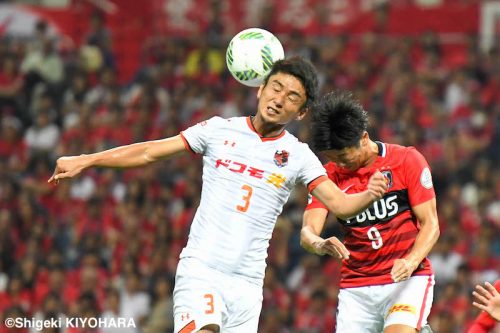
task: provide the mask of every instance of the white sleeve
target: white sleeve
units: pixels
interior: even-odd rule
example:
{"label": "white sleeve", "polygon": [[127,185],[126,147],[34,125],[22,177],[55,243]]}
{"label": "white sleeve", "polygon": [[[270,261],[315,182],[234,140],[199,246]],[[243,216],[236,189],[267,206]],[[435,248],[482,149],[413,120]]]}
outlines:
{"label": "white sleeve", "polygon": [[313,181],[318,178],[322,176],[326,176],[326,171],[318,158],[310,149],[307,144],[304,144],[304,148],[301,153],[302,157],[302,166],[298,176],[297,181],[307,186]]}
{"label": "white sleeve", "polygon": [[215,116],[205,121],[202,121],[197,124],[192,126],[181,132],[182,136],[189,146],[189,147],[193,152],[201,154],[205,154],[207,150],[209,141],[211,137],[214,130],[218,128],[224,119],[220,117]]}

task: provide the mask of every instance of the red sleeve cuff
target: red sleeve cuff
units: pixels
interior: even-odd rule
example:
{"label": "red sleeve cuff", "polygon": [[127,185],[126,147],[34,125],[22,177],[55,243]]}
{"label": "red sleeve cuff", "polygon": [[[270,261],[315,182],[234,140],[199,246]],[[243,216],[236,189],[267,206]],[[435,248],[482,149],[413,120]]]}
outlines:
{"label": "red sleeve cuff", "polygon": [[310,182],[307,187],[308,187],[308,189],[309,193],[313,193],[312,192],[317,186],[323,182],[328,180],[328,177],[324,175],[323,175],[319,177]]}
{"label": "red sleeve cuff", "polygon": [[185,137],[184,138],[183,132],[180,132],[181,139],[183,140],[184,145],[186,149],[187,150],[192,153],[194,154],[195,152],[193,151]]}

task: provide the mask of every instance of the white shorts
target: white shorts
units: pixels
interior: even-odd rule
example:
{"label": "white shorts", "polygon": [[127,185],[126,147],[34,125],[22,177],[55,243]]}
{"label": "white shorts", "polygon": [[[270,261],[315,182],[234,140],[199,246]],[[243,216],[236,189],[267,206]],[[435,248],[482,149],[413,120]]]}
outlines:
{"label": "white shorts", "polygon": [[388,326],[395,324],[407,325],[418,330],[427,323],[427,318],[430,312],[433,300],[434,276],[412,276],[408,280],[391,284],[341,289],[339,293],[339,303],[337,311],[337,323],[336,332],[343,333],[380,333]]}
{"label": "white shorts", "polygon": [[237,276],[228,275],[207,266],[195,258],[182,258],[178,264],[173,295],[174,305],[174,318],[175,326],[174,333],[188,333],[195,332],[207,325],[212,324],[219,325],[221,333],[250,333],[257,332],[263,297],[262,286],[251,283]]}

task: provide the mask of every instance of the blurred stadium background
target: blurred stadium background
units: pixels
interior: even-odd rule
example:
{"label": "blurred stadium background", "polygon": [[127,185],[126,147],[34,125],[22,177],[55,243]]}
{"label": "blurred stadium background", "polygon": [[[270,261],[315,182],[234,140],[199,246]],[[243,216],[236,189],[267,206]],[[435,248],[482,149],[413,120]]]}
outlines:
{"label": "blurred stadium background", "polygon": [[[225,47],[232,36],[244,27],[262,27],[275,33],[284,45],[287,56],[298,54],[310,59],[319,69],[323,93],[336,88],[352,89],[363,102],[371,116],[371,136],[384,141],[416,146],[427,158],[433,169],[442,236],[430,255],[436,272],[435,302],[429,321],[437,333],[462,333],[477,313],[471,306],[471,291],[476,283],[500,277],[500,1],[458,0],[291,0],[140,0],[29,0],[25,1],[0,1],[0,317],[134,317],[140,326],[135,332],[172,332],[172,286],[178,255],[185,241],[199,198],[201,179],[201,158],[190,156],[136,170],[89,170],[75,180],[50,187],[46,182],[58,156],[92,152],[138,141],[168,137],[201,120],[216,115],[227,117],[253,114],[256,105],[255,90],[238,84],[225,69]],[[299,231],[307,192],[296,189],[278,222],[270,248],[259,332],[330,332],[334,323],[339,263],[333,259],[308,255],[299,246]],[[308,142],[309,120],[289,129]],[[325,233],[342,236],[333,218]],[[10,332],[1,321],[0,332]],[[85,332],[90,330],[74,329],[67,332]]]}

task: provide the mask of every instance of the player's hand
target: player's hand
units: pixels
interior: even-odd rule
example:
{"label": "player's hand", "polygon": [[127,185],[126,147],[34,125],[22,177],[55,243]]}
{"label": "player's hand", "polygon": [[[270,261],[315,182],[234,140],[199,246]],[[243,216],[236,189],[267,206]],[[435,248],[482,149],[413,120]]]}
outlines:
{"label": "player's hand", "polygon": [[81,156],[76,156],[62,157],[57,160],[55,169],[53,174],[48,181],[50,183],[55,183],[57,184],[60,179],[69,178],[73,177],[79,174],[83,170],[87,167],[87,159],[86,155],[79,155]]}
{"label": "player's hand", "polygon": [[379,199],[383,197],[383,196],[386,192],[388,187],[387,180],[380,171],[377,170],[370,178],[368,184],[368,191],[373,198],[375,199]]}
{"label": "player's hand", "polygon": [[394,262],[391,272],[391,276],[394,282],[399,282],[407,280],[412,274],[417,267],[417,264],[407,259],[403,258],[401,259],[396,259]]}
{"label": "player's hand", "polygon": [[476,307],[486,312],[497,321],[500,321],[500,294],[495,288],[495,287],[486,281],[484,287],[480,285],[476,285],[476,291],[473,292],[473,294],[476,299],[472,304]]}
{"label": "player's hand", "polygon": [[350,253],[341,241],[336,237],[331,237],[314,243],[315,252],[320,255],[329,255],[341,259],[349,259]]}

